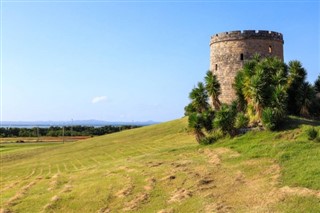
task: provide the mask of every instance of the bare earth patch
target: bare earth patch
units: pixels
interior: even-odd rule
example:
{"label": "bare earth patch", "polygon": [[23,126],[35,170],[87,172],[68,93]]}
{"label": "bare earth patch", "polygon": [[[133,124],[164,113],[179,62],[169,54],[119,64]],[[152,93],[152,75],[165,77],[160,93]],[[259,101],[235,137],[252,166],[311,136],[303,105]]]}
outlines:
{"label": "bare earth patch", "polygon": [[31,182],[22,188],[12,197],[7,201],[6,205],[10,206],[15,205],[16,201],[23,197],[32,186],[36,184],[36,182],[34,181],[32,182]]}
{"label": "bare earth patch", "polygon": [[127,177],[127,182],[124,187],[124,188],[119,191],[115,194],[117,196],[115,197],[121,198],[125,197],[131,194],[134,188],[134,186],[130,177]]}
{"label": "bare earth patch", "polygon": [[51,201],[51,202],[45,205],[43,209],[46,211],[47,210],[53,209],[57,201],[58,202],[61,198],[57,195],[56,195],[52,197],[50,201]]}
{"label": "bare earth patch", "polygon": [[217,202],[219,203],[214,203],[206,206],[205,209],[205,213],[222,213],[233,212],[231,207],[226,205],[224,202]]}
{"label": "bare earth patch", "polygon": [[320,191],[316,190],[312,190],[307,188],[299,187],[293,187],[285,186],[281,188],[280,187],[280,191],[286,194],[287,195],[291,195],[306,196],[314,196],[318,198],[320,198]]}
{"label": "bare earth patch", "polygon": [[20,181],[16,181],[16,182],[11,183],[1,188],[0,193],[1,193],[7,190],[12,188],[16,185],[20,183]]}
{"label": "bare earth patch", "polygon": [[58,180],[59,174],[54,174],[56,175],[53,175],[51,179],[52,179],[49,185],[48,191],[50,191],[56,189],[58,184]]}
{"label": "bare earth patch", "polygon": [[192,196],[192,192],[186,189],[177,189],[179,190],[175,190],[173,194],[169,200],[168,202],[170,203],[179,202]]}
{"label": "bare earth patch", "polygon": [[72,186],[72,185],[68,183],[68,184],[65,185],[62,191],[62,193],[66,193],[71,192],[73,187]]}
{"label": "bare earth patch", "polygon": [[144,188],[146,191],[150,191],[154,188],[156,183],[156,179],[154,177],[150,177],[152,178],[149,178],[146,180],[147,184],[148,185],[144,186]]}
{"label": "bare earth patch", "polygon": [[138,209],[140,205],[141,205],[148,202],[149,200],[149,194],[145,193],[141,193],[139,194],[131,201],[125,204],[125,209],[124,207],[123,211],[130,211]]}
{"label": "bare earth patch", "polygon": [[158,211],[157,213],[174,213],[174,212],[173,208],[168,208],[170,209],[163,209]]}
{"label": "bare earth patch", "polygon": [[8,209],[1,208],[0,211],[0,213],[12,213],[12,211]]}
{"label": "bare earth patch", "polygon": [[169,180],[170,181],[176,179],[176,175],[175,174],[171,174],[166,176],[162,178],[161,177],[161,181],[165,181]]}
{"label": "bare earth patch", "polygon": [[106,207],[107,208],[102,208],[97,212],[100,213],[109,213],[112,211],[110,209]]}
{"label": "bare earth patch", "polygon": [[157,167],[162,165],[164,163],[162,162],[155,162],[151,161],[147,163],[147,166],[150,167]]}
{"label": "bare earth patch", "polygon": [[187,166],[191,164],[193,162],[190,160],[178,160],[180,161],[171,162],[173,163],[169,164],[175,168],[182,168]]}

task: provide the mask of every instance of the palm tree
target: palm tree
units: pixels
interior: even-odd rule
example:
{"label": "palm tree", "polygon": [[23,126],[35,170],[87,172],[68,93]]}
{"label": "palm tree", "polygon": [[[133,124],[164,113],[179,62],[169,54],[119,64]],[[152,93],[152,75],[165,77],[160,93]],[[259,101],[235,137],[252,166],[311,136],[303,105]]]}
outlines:
{"label": "palm tree", "polygon": [[313,100],[315,97],[315,92],[313,88],[308,82],[304,82],[301,86],[297,92],[298,93],[300,98],[299,97],[298,104],[296,105],[300,106],[299,111],[300,115],[305,117],[309,117],[310,115],[310,108],[312,105]]}
{"label": "palm tree", "polygon": [[242,90],[242,95],[238,94],[238,98],[242,98],[246,101],[247,105],[247,111],[250,118],[250,122],[253,123],[259,122],[259,120],[261,117],[262,109],[264,101],[264,91],[266,83],[263,69],[258,67],[259,62],[257,58],[247,62],[244,66],[242,70],[237,74],[236,78],[237,87],[240,88],[239,94]]}
{"label": "palm tree", "polygon": [[315,91],[318,93],[320,93],[320,74],[317,79],[314,83]]}
{"label": "palm tree", "polygon": [[243,89],[244,77],[243,73],[242,72],[235,76],[233,85],[232,85],[236,93],[237,98],[236,103],[237,101],[237,110],[240,111],[245,111],[246,105],[245,97],[244,97],[242,89]]}
{"label": "palm tree", "polygon": [[289,74],[288,79],[288,83],[289,87],[293,84],[298,84],[304,82],[307,74],[305,69],[302,66],[301,62],[296,60],[292,60],[294,61],[290,61],[288,65]]}
{"label": "palm tree", "polygon": [[263,104],[265,101],[264,96],[265,98],[264,90],[266,86],[266,82],[264,80],[263,76],[264,74],[262,70],[258,70],[255,75],[253,75],[250,79],[250,85],[248,89],[248,90],[250,97],[251,104],[252,104],[257,114],[258,118],[261,118],[262,108],[263,108]]}
{"label": "palm tree", "polygon": [[224,133],[228,133],[232,135],[234,134],[234,125],[236,114],[236,107],[233,106],[235,105],[229,105],[223,104],[220,110],[216,112],[215,117],[213,121],[213,126],[217,128],[220,128]]}
{"label": "palm tree", "polygon": [[311,109],[312,107],[311,113],[315,115],[316,116],[320,117],[320,75],[318,75],[318,77],[316,81],[314,82],[314,86],[313,86],[315,94],[315,97],[312,104]]}
{"label": "palm tree", "polygon": [[206,137],[205,136],[205,135],[202,131],[202,119],[201,114],[197,113],[193,113],[189,115],[188,122],[189,128],[191,128],[192,129],[198,143],[200,143],[202,138]]}
{"label": "palm tree", "polygon": [[262,118],[262,113],[266,107],[272,109],[274,115],[281,120],[284,116],[287,102],[286,96],[287,72],[287,67],[282,61],[276,58],[268,58],[260,59],[257,55],[251,60],[246,62],[241,70],[237,74],[235,80],[234,87],[239,100],[244,100],[247,114],[250,119],[250,124],[260,123]]}
{"label": "palm tree", "polygon": [[270,105],[273,111],[275,118],[276,126],[279,120],[280,122],[286,116],[287,100],[287,95],[285,87],[285,85],[281,85],[279,84],[277,85],[276,85],[273,92],[272,91],[272,96],[270,101]]}
{"label": "palm tree", "polygon": [[288,110],[290,114],[294,114],[298,115],[301,114],[300,110],[302,106],[301,103],[302,105],[301,99],[303,99],[302,94],[303,96],[303,92],[296,92],[298,91],[302,91],[304,90],[303,85],[305,81],[306,76],[306,72],[302,65],[299,61],[290,61],[289,64],[288,68],[289,72],[288,81],[287,88],[288,86]]}
{"label": "palm tree", "polygon": [[217,110],[219,110],[220,109],[221,103],[218,97],[221,93],[220,83],[219,83],[216,75],[214,75],[210,70],[208,71],[207,72],[205,78],[205,86],[209,96],[211,100],[211,107]]}
{"label": "palm tree", "polygon": [[252,60],[250,61],[259,62],[261,59],[261,55],[259,53],[255,53],[252,57]]}
{"label": "palm tree", "polygon": [[196,112],[201,113],[207,111],[209,108],[208,101],[207,103],[208,97],[208,95],[204,85],[202,82],[198,82],[198,85],[190,92],[189,97],[190,98],[192,102],[191,103]]}

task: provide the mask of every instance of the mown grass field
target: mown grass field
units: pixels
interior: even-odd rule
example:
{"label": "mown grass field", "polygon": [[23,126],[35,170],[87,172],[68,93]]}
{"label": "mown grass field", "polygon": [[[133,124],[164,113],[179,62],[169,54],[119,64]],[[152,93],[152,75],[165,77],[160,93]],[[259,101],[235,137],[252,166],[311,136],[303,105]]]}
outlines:
{"label": "mown grass field", "polygon": [[57,137],[45,136],[40,136],[39,138],[37,137],[9,137],[1,138],[0,143],[0,144],[7,143],[16,143],[22,141],[25,143],[30,143],[47,142],[68,142],[86,139],[91,137],[89,136],[70,136],[60,137],[62,136]]}
{"label": "mown grass field", "polygon": [[[292,119],[286,129],[280,132],[252,132],[231,139],[227,138],[209,146],[199,146],[192,135],[186,131],[187,118],[160,124],[121,132],[71,143],[39,144],[1,144],[1,212],[168,212],[320,212],[320,144],[307,140],[306,129],[311,125],[319,126],[319,123]],[[16,148],[9,146],[21,146]]]}

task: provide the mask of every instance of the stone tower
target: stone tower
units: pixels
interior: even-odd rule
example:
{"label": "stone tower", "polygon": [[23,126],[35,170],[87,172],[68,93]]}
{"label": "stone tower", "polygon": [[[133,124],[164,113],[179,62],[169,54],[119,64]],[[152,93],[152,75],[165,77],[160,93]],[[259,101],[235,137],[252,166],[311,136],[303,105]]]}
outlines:
{"label": "stone tower", "polygon": [[222,103],[230,104],[236,97],[235,91],[233,89],[232,85],[234,81],[237,71],[241,69],[244,63],[244,61],[249,59],[256,53],[263,57],[271,56],[275,56],[283,61],[283,37],[281,33],[270,31],[265,31],[245,30],[243,31],[235,31],[220,33],[211,36],[210,45],[210,69],[217,77],[221,86],[221,94],[219,98]]}

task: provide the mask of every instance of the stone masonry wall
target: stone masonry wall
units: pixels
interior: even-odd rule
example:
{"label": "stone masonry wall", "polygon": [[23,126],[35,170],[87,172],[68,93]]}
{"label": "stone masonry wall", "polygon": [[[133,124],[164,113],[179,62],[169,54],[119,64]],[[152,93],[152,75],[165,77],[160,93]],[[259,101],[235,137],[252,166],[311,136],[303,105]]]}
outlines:
{"label": "stone masonry wall", "polygon": [[211,37],[210,46],[210,69],[217,77],[221,85],[221,94],[219,98],[222,103],[230,104],[236,97],[235,92],[232,87],[236,74],[242,67],[244,62],[252,57],[255,53],[259,53],[263,57],[272,56],[276,56],[282,60],[283,60],[283,38],[281,33],[266,31],[258,31],[247,30],[243,31],[235,31],[216,34]]}

